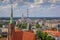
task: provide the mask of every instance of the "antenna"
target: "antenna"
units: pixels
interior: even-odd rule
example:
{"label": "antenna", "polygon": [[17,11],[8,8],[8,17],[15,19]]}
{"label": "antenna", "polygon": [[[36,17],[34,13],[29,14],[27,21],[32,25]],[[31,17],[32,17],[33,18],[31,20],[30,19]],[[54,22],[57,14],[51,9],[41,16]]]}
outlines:
{"label": "antenna", "polygon": [[23,20],[23,16],[24,16],[22,12],[22,18]]}
{"label": "antenna", "polygon": [[21,19],[23,23],[24,17],[23,12],[21,18]]}
{"label": "antenna", "polygon": [[27,30],[29,30],[29,9],[27,7]]}
{"label": "antenna", "polygon": [[27,7],[27,20],[29,16],[29,10],[28,12],[29,9]]}

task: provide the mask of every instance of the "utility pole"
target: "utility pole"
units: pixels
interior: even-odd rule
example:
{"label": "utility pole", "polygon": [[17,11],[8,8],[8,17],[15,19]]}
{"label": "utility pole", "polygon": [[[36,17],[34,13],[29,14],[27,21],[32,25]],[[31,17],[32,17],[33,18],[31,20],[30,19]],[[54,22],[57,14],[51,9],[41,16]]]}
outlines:
{"label": "utility pole", "polygon": [[29,17],[28,19],[29,15],[29,9],[27,7],[27,30],[29,30]]}
{"label": "utility pole", "polygon": [[23,12],[21,17],[22,23],[24,18]]}

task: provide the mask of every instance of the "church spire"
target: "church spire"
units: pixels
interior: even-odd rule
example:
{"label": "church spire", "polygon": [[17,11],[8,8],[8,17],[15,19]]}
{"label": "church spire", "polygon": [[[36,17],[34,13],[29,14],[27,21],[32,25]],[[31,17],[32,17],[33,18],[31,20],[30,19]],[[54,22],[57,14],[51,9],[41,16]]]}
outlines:
{"label": "church spire", "polygon": [[13,6],[11,4],[11,13],[10,20],[10,24],[14,23],[13,22]]}

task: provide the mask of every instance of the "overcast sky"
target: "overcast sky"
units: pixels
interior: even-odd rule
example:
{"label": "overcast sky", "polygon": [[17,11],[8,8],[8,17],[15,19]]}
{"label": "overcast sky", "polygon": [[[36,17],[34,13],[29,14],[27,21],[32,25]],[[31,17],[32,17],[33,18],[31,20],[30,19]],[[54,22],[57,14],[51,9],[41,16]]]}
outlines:
{"label": "overcast sky", "polygon": [[[22,12],[24,15],[25,18],[27,16],[27,7],[29,9],[28,11],[29,11],[29,17],[60,17],[60,2],[59,2],[60,0],[56,1],[55,4],[49,4],[49,3],[45,4],[44,2],[42,3],[42,1],[41,2],[43,5],[40,4],[34,4],[34,2],[32,0],[28,2],[25,1],[24,3],[22,0],[0,0],[0,17],[10,17],[10,13],[12,12],[10,10],[11,9],[11,5],[10,4],[11,4],[11,1],[13,2],[13,11],[14,13],[13,14],[14,14],[14,17],[21,17],[22,16]],[[26,2],[26,3],[25,3]],[[32,3],[31,3],[32,2]]]}

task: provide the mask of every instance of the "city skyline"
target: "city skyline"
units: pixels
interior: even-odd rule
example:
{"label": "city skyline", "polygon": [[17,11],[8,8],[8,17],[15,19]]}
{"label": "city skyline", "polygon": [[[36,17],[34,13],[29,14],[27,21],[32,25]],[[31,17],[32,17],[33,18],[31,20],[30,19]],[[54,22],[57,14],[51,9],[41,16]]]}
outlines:
{"label": "city skyline", "polygon": [[[42,0],[40,0],[40,3],[36,2],[36,4],[34,4],[34,2],[32,0],[29,0],[27,3],[26,1],[24,2],[25,1],[19,0],[19,1],[16,0],[17,1],[13,0],[13,12],[15,12],[13,13],[14,15],[13,15],[14,17],[21,17],[22,16],[22,12],[24,15],[25,18],[27,16],[27,7],[29,9],[28,11],[29,11],[29,17],[60,17],[60,11],[59,10],[60,10],[60,2],[57,2],[60,1],[60,0],[58,0],[57,1],[55,0],[55,4],[48,4],[49,3],[45,4],[45,3],[43,5],[40,5],[40,3],[43,3]],[[12,12],[10,10],[11,8],[10,7],[12,6],[9,4],[11,0],[3,0],[3,1],[0,1],[0,17],[10,17],[10,13]],[[47,1],[45,1],[46,3]],[[31,4],[30,2],[32,2]],[[51,1],[52,2],[52,0]],[[26,2],[26,4],[25,3]],[[26,4],[28,4],[26,5]],[[49,1],[48,1],[49,2]],[[54,1],[53,1],[54,2]],[[30,4],[29,4],[30,3]],[[38,5],[39,4],[39,5]],[[58,4],[59,4],[59,5]],[[31,8],[32,7],[32,8]]]}

